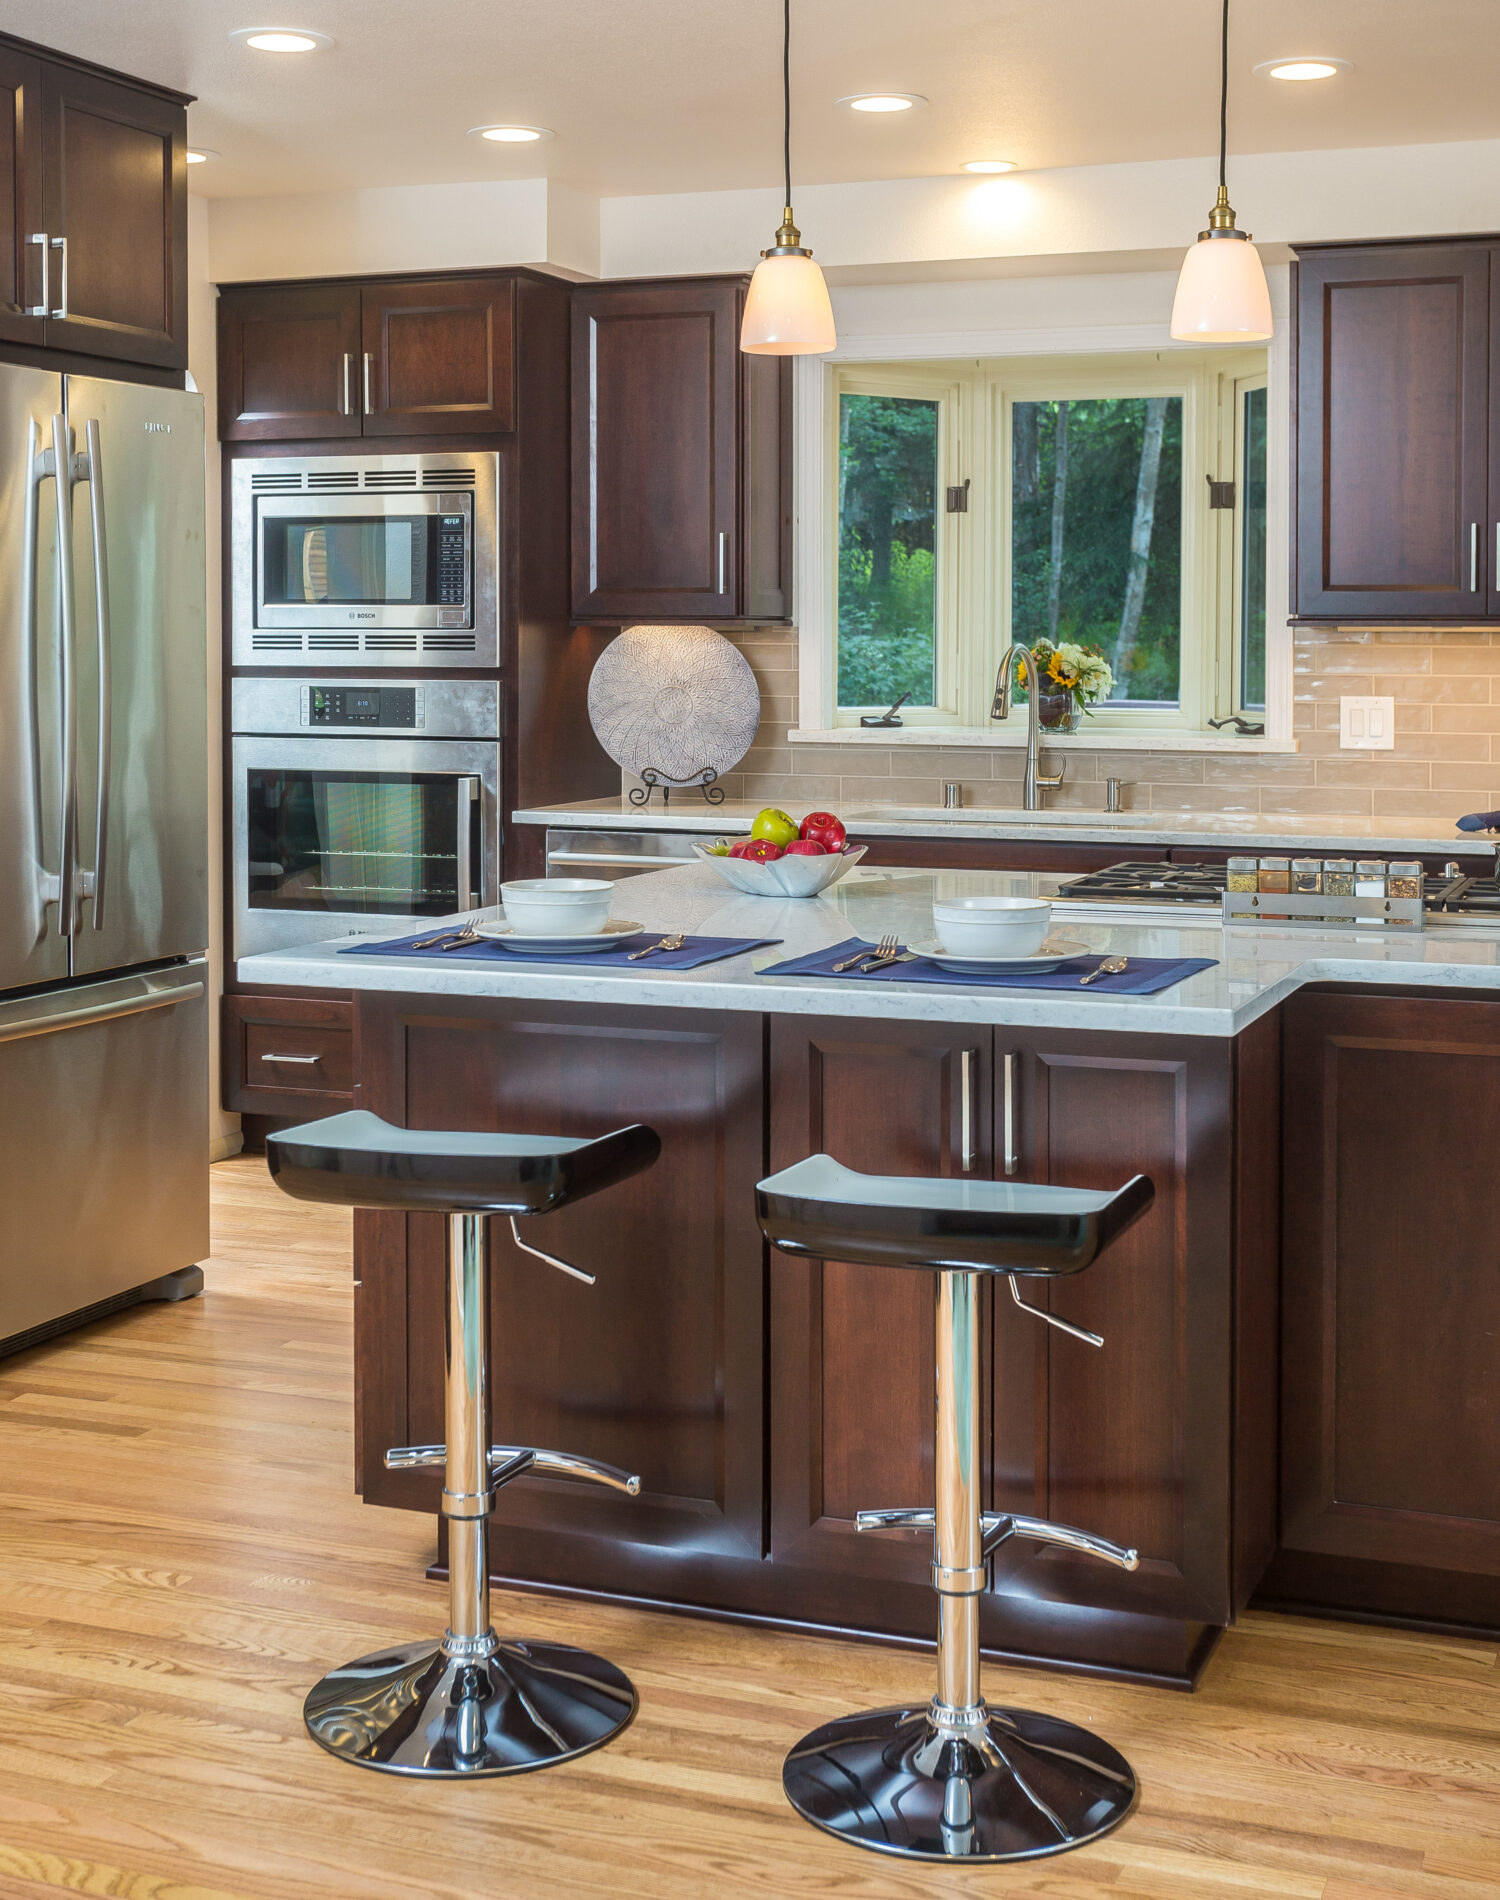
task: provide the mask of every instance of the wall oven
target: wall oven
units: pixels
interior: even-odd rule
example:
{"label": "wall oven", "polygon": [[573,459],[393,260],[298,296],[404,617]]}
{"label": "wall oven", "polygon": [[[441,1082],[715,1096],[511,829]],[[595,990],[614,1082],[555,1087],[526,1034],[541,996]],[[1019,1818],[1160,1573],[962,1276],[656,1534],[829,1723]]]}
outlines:
{"label": "wall oven", "polygon": [[236,666],[318,663],[411,668],[499,666],[499,457],[492,453],[461,453],[242,458],[232,462],[230,534],[232,654]]}
{"label": "wall oven", "polygon": [[241,956],[347,934],[395,936],[427,919],[498,902],[501,844],[499,684],[492,681],[290,680],[236,679],[232,687],[232,839],[234,955]]}

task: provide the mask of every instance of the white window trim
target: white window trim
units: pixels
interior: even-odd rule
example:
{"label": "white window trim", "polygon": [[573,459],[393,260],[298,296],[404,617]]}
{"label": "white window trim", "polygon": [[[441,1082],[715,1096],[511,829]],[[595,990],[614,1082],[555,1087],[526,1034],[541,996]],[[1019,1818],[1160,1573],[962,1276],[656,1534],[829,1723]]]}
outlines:
{"label": "white window trim", "polygon": [[[891,745],[896,733],[838,726],[835,685],[837,526],[827,501],[837,469],[836,366],[863,363],[930,363],[962,357],[997,358],[1145,351],[1180,352],[1191,346],[1173,344],[1162,323],[858,336],[849,338],[827,357],[798,357],[794,363],[794,472],[796,495],[795,617],[799,632],[799,726],[788,739]],[[1289,337],[1285,272],[1270,273],[1276,330],[1268,348],[1267,491],[1268,584],[1265,736],[1229,739],[1223,734],[1186,729],[1133,735],[1115,729],[1068,740],[1111,749],[1129,737],[1132,746],[1174,751],[1293,751],[1293,641],[1289,615]],[[951,744],[1005,744],[1024,739],[1001,726],[967,730],[929,726],[902,729],[931,744],[946,730]]]}

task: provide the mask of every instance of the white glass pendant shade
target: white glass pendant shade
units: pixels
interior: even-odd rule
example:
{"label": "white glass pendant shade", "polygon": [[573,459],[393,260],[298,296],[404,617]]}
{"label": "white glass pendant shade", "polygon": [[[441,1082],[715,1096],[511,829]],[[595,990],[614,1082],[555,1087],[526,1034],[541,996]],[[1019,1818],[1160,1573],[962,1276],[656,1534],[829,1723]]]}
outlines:
{"label": "white glass pendant shade", "polygon": [[1238,234],[1205,234],[1187,251],[1181,268],[1170,325],[1170,335],[1177,340],[1204,343],[1235,343],[1261,341],[1271,338],[1273,323],[1268,287],[1262,262],[1252,242]]}
{"label": "white glass pendant shade", "polygon": [[742,352],[763,354],[792,355],[825,353],[836,348],[836,333],[828,290],[820,267],[808,252],[790,250],[766,254],[755,269],[746,297],[740,341]]}

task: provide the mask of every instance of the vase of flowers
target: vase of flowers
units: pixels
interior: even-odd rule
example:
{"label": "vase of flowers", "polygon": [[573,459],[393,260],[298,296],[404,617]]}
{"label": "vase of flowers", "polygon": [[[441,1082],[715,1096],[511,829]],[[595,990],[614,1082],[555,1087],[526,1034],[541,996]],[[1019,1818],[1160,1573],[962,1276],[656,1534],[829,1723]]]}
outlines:
{"label": "vase of flowers", "polygon": [[1071,642],[1054,643],[1043,636],[1031,646],[1038,676],[1038,721],[1043,728],[1058,733],[1074,733],[1092,705],[1108,698],[1114,685],[1111,669],[1100,648]]}

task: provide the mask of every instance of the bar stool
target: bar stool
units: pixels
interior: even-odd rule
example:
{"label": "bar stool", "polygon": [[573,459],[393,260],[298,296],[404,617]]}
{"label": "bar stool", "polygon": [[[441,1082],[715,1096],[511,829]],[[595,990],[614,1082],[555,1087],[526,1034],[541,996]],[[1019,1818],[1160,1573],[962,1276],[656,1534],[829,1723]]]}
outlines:
{"label": "bar stool", "polygon": [[884,1177],[857,1173],[820,1153],[766,1179],[757,1188],[757,1214],[767,1240],[785,1253],[866,1265],[923,1269],[934,1273],[936,1332],[936,1507],[861,1511],[857,1530],[926,1529],[934,1532],[933,1586],[938,1596],[937,1685],[932,1701],[837,1718],[804,1737],[783,1764],[784,1792],[804,1819],[851,1842],[893,1855],[939,1861],[1012,1861],[1062,1852],[1099,1837],[1126,1818],[1137,1789],[1131,1767],[1112,1746],[1078,1725],[1029,1711],[986,1706],[980,1688],[978,1615],[990,1554],[1012,1535],[1057,1544],[1134,1571],[1138,1553],[1077,1529],[1019,1515],[980,1511],[979,1275],[1004,1275],[1023,1310],[1097,1346],[1103,1340],[1021,1301],[1018,1278],[1068,1275],[1083,1270],[1152,1204],[1154,1189],[1139,1175],[1113,1193],[989,1181]]}
{"label": "bar stool", "polygon": [[496,1638],[490,1619],[487,1526],[495,1491],[529,1471],[592,1481],[636,1496],[640,1478],[592,1459],[527,1447],[490,1444],[488,1215],[508,1215],[519,1248],[586,1283],[594,1276],[520,1239],[516,1217],[538,1215],[607,1188],[652,1165],[661,1151],[655,1131],[637,1124],[594,1139],[404,1130],[357,1110],[271,1135],[266,1143],[271,1174],[283,1190],[299,1199],[353,1207],[447,1213],[446,1444],[389,1450],[386,1468],[444,1467],[441,1513],[448,1523],[450,1624],[442,1640],[393,1646],[326,1674],[305,1699],[304,1720],[314,1739],[336,1756],[362,1766],[410,1776],[459,1778],[522,1772],[570,1759],[610,1740],[633,1716],[637,1696],[629,1679],[609,1661],[567,1645]]}

